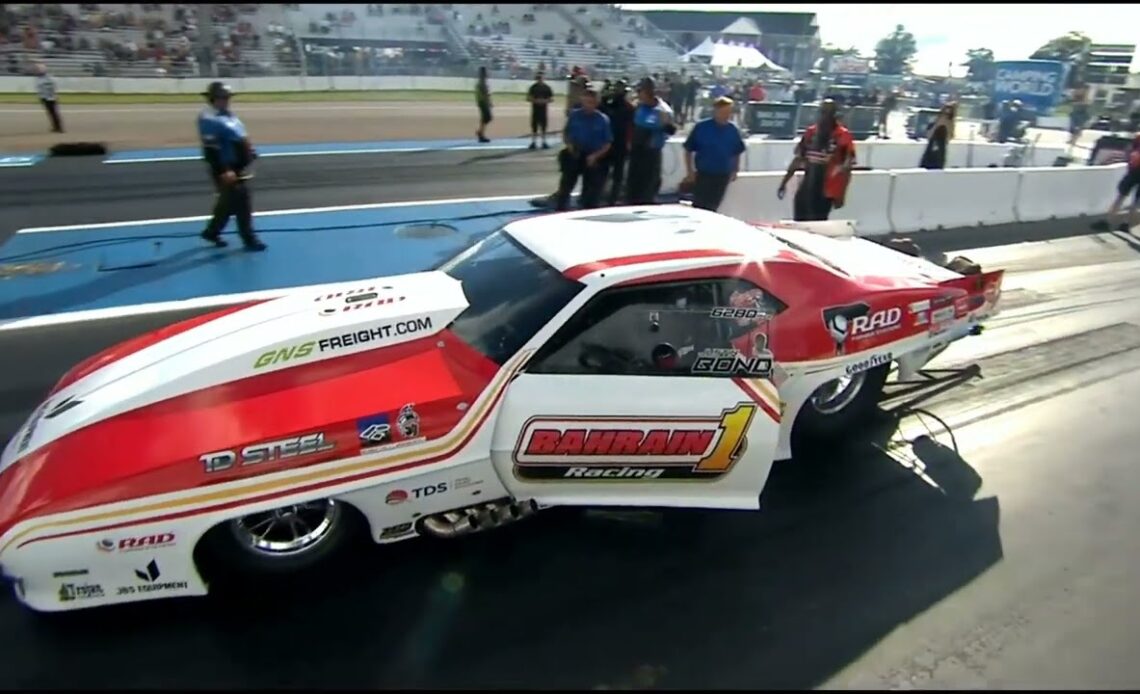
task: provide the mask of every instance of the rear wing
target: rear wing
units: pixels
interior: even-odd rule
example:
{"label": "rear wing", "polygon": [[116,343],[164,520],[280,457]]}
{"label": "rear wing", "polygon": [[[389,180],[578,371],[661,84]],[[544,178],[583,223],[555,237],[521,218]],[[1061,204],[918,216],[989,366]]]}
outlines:
{"label": "rear wing", "polygon": [[997,315],[1000,311],[1001,290],[1005,270],[996,270],[965,275],[938,283],[940,287],[965,290],[967,294],[955,301],[955,314],[958,319],[968,315],[973,323]]}

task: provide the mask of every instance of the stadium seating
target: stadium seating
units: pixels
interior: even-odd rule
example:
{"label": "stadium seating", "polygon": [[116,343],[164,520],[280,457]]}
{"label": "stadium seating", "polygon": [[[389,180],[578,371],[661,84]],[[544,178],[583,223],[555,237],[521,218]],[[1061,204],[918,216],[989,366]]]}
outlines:
{"label": "stadium seating", "polygon": [[532,68],[543,62],[550,70],[564,70],[574,65],[589,67],[609,61],[607,50],[589,44],[557,10],[543,5],[511,5],[477,4],[453,6],[458,15],[454,20],[457,29],[470,41],[511,56],[516,62]]}
{"label": "stadium seating", "polygon": [[680,69],[684,65],[678,48],[662,36],[648,31],[644,22],[632,14],[618,11],[612,5],[595,4],[571,6],[597,39],[616,51],[628,67],[637,67],[647,73]]}

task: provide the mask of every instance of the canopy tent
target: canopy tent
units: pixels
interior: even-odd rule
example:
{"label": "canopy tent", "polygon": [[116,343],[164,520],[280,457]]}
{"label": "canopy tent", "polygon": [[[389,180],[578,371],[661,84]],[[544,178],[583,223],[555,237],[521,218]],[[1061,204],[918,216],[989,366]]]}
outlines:
{"label": "canopy tent", "polygon": [[714,49],[709,61],[710,66],[718,68],[730,68],[739,67],[749,69],[766,69],[781,72],[787,72],[787,69],[775,63],[762,54],[756,47],[745,45],[736,45],[718,42],[714,45]]}
{"label": "canopy tent", "polygon": [[739,17],[720,32],[723,35],[749,37],[760,37],[762,33],[757,25],[752,19],[745,17]]}
{"label": "canopy tent", "polygon": [[683,56],[683,59],[688,60],[695,58],[711,58],[715,50],[715,45],[710,37],[706,37],[703,42]]}

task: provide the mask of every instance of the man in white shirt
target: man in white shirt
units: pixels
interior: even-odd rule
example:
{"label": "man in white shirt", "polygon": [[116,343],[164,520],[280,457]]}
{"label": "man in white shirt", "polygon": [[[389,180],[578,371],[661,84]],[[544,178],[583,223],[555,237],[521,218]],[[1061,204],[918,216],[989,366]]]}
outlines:
{"label": "man in white shirt", "polygon": [[55,80],[48,73],[44,64],[37,64],[35,84],[37,93],[50,118],[53,132],[60,133],[64,132],[58,108],[58,101]]}

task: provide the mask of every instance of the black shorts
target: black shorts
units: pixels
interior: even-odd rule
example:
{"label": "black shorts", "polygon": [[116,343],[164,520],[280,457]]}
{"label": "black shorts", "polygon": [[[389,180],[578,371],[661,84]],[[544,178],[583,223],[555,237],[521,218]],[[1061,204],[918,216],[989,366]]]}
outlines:
{"label": "black shorts", "polygon": [[547,130],[548,116],[548,110],[546,106],[532,106],[531,117],[531,128],[532,134],[541,130],[544,134]]}
{"label": "black shorts", "polygon": [[793,219],[800,222],[821,221],[827,221],[833,206],[833,201],[823,195],[822,190],[811,191],[802,189],[796,191],[793,201]]}
{"label": "black shorts", "polygon": [[492,120],[492,114],[491,107],[486,104],[478,104],[478,106],[480,117],[480,123],[483,125],[489,124]]}
{"label": "black shorts", "polygon": [[1130,168],[1118,183],[1117,190],[1121,197],[1125,197],[1132,192],[1134,200],[1140,202],[1140,168]]}

